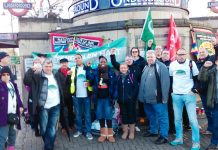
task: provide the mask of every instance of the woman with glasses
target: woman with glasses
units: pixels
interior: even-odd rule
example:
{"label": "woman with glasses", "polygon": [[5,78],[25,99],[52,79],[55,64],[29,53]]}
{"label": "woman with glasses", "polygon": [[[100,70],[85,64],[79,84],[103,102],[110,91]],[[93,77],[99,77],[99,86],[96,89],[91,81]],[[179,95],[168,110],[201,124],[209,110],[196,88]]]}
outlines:
{"label": "woman with glasses", "polygon": [[[144,58],[140,56],[140,50],[136,47],[132,47],[132,50],[131,48],[130,53],[133,58],[133,65],[135,65],[139,67],[140,71],[140,79],[141,77],[141,73],[143,70],[146,63],[146,62]],[[139,118],[140,116],[139,122],[141,123],[145,123],[145,119],[144,119],[145,117],[143,103],[139,102],[138,101],[139,109]]]}
{"label": "woman with glasses", "polygon": [[0,149],[3,150],[7,139],[8,137],[7,146],[7,150],[15,150],[16,132],[14,126],[17,125],[17,129],[21,129],[20,124],[20,115],[23,111],[23,106],[16,83],[15,83],[11,81],[10,82],[11,72],[8,66],[1,68],[0,75],[0,115]]}

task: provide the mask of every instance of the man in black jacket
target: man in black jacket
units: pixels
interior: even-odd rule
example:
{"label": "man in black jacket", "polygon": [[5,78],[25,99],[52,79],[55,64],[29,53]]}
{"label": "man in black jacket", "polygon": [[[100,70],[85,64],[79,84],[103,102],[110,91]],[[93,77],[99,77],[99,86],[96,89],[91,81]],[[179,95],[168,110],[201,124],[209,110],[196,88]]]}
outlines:
{"label": "man in black jacket", "polygon": [[29,69],[25,75],[24,80],[24,84],[29,86],[33,89],[32,92],[33,103],[32,107],[33,113],[37,110],[39,117],[40,131],[40,135],[41,133],[44,143],[44,150],[53,150],[56,134],[56,127],[60,113],[60,107],[64,107],[63,93],[63,89],[61,88],[61,84],[60,77],[56,74],[52,72],[53,68],[53,64],[52,61],[47,59],[48,60],[45,60],[41,69],[34,66],[30,69]]}
{"label": "man in black jacket", "polygon": [[[198,84],[198,89],[197,89],[199,93],[201,99],[205,112],[206,115],[208,120],[208,125],[207,130],[202,133],[206,134],[210,134],[212,130],[212,123],[211,112],[210,108],[207,107],[206,103],[207,91],[207,87],[208,87],[207,83],[203,82],[204,81],[199,81]],[[207,50],[204,48],[200,48],[198,52],[199,56],[199,58],[196,63],[197,66],[200,71],[206,61],[210,60],[210,57]]]}
{"label": "man in black jacket", "polygon": [[[60,78],[61,84],[62,89],[64,89],[63,91],[64,97],[64,101],[66,105],[67,109],[67,112],[68,118],[65,118],[64,119],[63,112],[60,116],[60,120],[62,128],[62,133],[66,133],[66,128],[69,126],[72,130],[74,127],[74,115],[73,110],[72,97],[69,90],[68,84],[66,82],[68,73],[67,75],[67,72],[71,69],[68,66],[68,59],[64,58],[63,58],[59,60],[60,64],[60,68],[59,68],[57,73]],[[68,121],[66,123],[65,119]],[[63,109],[62,111],[64,111]]]}

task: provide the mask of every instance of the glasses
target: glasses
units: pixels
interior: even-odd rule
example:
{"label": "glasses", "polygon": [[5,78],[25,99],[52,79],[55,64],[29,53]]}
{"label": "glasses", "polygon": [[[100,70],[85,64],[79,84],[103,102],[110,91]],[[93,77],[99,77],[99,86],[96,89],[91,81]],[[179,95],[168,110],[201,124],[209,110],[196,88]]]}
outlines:
{"label": "glasses", "polygon": [[176,54],[179,56],[185,56],[187,54]]}
{"label": "glasses", "polygon": [[132,53],[138,53],[138,51],[132,51]]}
{"label": "glasses", "polygon": [[10,74],[8,73],[3,73],[2,76],[10,76]]}

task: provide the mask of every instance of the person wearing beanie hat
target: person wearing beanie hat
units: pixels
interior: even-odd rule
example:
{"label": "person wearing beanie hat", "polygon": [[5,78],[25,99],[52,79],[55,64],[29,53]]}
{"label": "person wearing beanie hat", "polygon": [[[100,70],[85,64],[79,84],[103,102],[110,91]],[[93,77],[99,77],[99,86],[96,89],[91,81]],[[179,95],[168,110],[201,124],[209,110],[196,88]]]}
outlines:
{"label": "person wearing beanie hat", "polygon": [[[0,109],[0,149],[4,149],[6,141],[8,138],[7,145],[7,150],[15,150],[16,135],[16,131],[14,127],[16,124],[17,128],[17,129],[21,129],[20,125],[20,114],[22,114],[23,110],[23,105],[20,96],[17,86],[17,84],[11,81],[10,80],[10,71],[9,67],[6,66],[2,68],[0,72],[0,90],[1,88],[0,97],[1,98],[0,105],[0,106],[5,109]],[[19,118],[16,122],[10,122],[9,116],[13,116],[17,118]]]}
{"label": "person wearing beanie hat", "polygon": [[[8,66],[10,62],[10,58],[8,53],[4,52],[0,52],[0,72],[1,70],[4,66]],[[13,81],[15,80],[15,76],[13,74],[11,70],[10,71],[10,80]],[[9,66],[8,68],[10,69]]]}
{"label": "person wearing beanie hat", "polygon": [[8,66],[9,62],[9,55],[5,52],[0,52],[0,68],[2,68],[4,66]]}
{"label": "person wearing beanie hat", "polygon": [[59,60],[60,64],[63,63],[68,63],[69,61],[67,60],[69,59],[64,58],[60,59],[60,62]]}
{"label": "person wearing beanie hat", "polygon": [[7,66],[6,66],[2,68],[0,72],[0,74],[6,73],[10,74],[11,72],[9,67]]}

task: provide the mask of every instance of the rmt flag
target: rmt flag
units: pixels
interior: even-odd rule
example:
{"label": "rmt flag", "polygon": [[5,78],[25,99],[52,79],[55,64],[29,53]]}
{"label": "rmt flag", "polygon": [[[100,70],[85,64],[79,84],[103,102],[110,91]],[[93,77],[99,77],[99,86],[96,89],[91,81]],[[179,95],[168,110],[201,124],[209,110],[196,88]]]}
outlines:
{"label": "rmt flag", "polygon": [[171,14],[170,23],[170,28],[168,33],[168,37],[167,50],[171,51],[170,52],[170,60],[173,61],[175,60],[175,56],[177,51],[181,46],[181,39],[178,32],[176,28],[176,25],[172,16]]}

